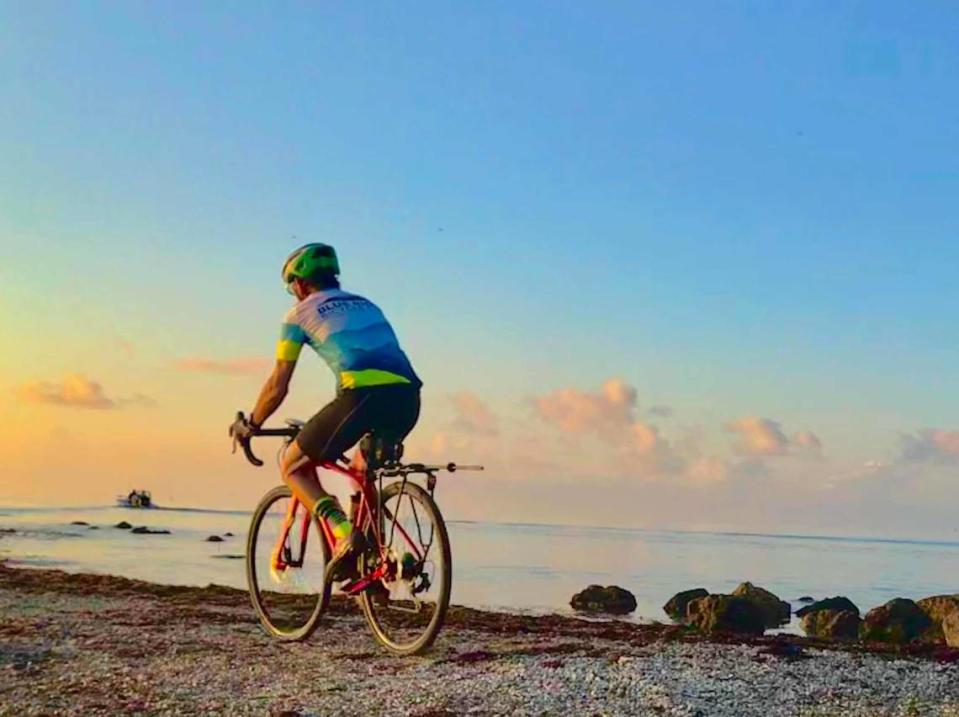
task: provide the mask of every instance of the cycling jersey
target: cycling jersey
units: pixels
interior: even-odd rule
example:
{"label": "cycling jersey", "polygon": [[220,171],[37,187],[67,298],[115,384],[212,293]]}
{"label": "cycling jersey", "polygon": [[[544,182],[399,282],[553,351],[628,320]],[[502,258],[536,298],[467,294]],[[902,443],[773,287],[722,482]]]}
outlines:
{"label": "cycling jersey", "polygon": [[337,289],[315,292],[291,308],[284,318],[277,348],[277,358],[286,361],[296,361],[304,344],[311,346],[336,374],[338,391],[390,384],[411,384],[417,387],[422,385],[382,311],[368,299]]}

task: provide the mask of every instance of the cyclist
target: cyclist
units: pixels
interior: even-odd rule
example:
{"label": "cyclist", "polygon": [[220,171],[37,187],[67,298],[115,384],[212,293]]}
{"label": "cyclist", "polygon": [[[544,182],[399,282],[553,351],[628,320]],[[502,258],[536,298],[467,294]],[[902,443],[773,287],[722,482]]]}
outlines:
{"label": "cyclist", "polygon": [[[283,319],[274,369],[262,388],[249,419],[239,420],[230,427],[231,435],[246,439],[274,413],[286,396],[292,375],[303,345],[312,347],[334,372],[337,382],[337,396],[306,423],[282,457],[281,468],[283,479],[295,496],[315,514],[329,522],[337,541],[329,569],[351,554],[361,540],[335,497],[324,491],[317,474],[317,466],[340,457],[371,430],[387,433],[399,443],[413,428],[419,416],[421,383],[382,311],[367,299],[340,289],[339,264],[334,248],[322,243],[309,243],[293,251],[283,264],[282,278],[296,302]],[[359,449],[351,460],[354,468],[365,471],[365,458]]]}

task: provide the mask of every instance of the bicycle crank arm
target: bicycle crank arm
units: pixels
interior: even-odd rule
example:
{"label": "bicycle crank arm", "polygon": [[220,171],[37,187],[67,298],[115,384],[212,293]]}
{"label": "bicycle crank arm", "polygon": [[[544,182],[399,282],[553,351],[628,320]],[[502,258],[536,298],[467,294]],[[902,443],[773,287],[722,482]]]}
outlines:
{"label": "bicycle crank arm", "polygon": [[341,591],[348,596],[355,596],[363,592],[385,577],[387,573],[385,565],[367,575],[359,578],[347,584],[341,588]]}

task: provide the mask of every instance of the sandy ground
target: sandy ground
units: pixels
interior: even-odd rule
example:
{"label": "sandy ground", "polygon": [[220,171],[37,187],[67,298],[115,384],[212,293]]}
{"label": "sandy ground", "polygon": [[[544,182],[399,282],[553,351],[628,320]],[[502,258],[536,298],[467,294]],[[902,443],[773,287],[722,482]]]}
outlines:
{"label": "sandy ground", "polygon": [[437,644],[422,657],[391,658],[373,641],[357,608],[344,600],[335,605],[317,633],[306,643],[284,644],[265,636],[256,622],[245,592],[220,587],[190,588],[158,585],[109,576],[73,575],[57,571],[16,569],[0,565],[0,715],[114,715],[118,714],[247,715],[325,715],[340,714],[444,716],[453,715],[717,715],[959,715],[959,663],[954,652],[919,647],[906,654],[873,646],[837,649],[803,638],[705,639],[677,626],[585,621],[561,616],[535,617],[453,608]]}

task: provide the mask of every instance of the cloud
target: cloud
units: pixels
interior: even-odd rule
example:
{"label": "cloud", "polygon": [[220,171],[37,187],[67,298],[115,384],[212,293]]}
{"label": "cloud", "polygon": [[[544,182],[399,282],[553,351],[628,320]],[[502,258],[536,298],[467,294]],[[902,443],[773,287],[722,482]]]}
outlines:
{"label": "cloud", "polygon": [[773,456],[786,454],[789,446],[789,441],[778,422],[770,419],[752,416],[748,416],[730,421],[725,425],[727,431],[736,434],[737,438],[734,448],[739,453],[751,456]]}
{"label": "cloud", "polygon": [[140,393],[136,393],[131,396],[117,399],[116,402],[118,408],[133,407],[153,407],[157,405],[157,401],[150,396]]}
{"label": "cloud", "polygon": [[794,455],[817,457],[822,455],[822,443],[818,436],[811,431],[806,430],[795,433],[791,439],[786,436],[779,422],[768,418],[753,416],[746,416],[725,423],[725,430],[736,435],[734,450],[738,453],[746,456],[759,457]]}
{"label": "cloud", "polygon": [[626,428],[634,421],[637,395],[636,389],[620,379],[614,378],[603,383],[599,393],[587,392],[572,388],[561,389],[534,399],[534,408],[542,419],[568,433],[603,432],[612,427]]}
{"label": "cloud", "polygon": [[273,363],[270,359],[259,357],[228,359],[223,360],[200,357],[186,357],[178,360],[174,363],[175,367],[182,371],[220,374],[225,375],[238,375],[261,374],[269,370]]}
{"label": "cloud", "polygon": [[802,455],[813,456],[821,456],[822,452],[822,445],[821,441],[817,435],[811,431],[800,431],[794,434],[791,441],[791,445],[795,452]]}
{"label": "cloud", "polygon": [[76,408],[103,410],[109,410],[134,406],[142,406],[155,405],[155,401],[142,393],[126,398],[113,399],[107,395],[100,383],[78,374],[69,374],[60,382],[51,382],[39,380],[30,381],[19,388],[18,393],[20,400],[31,403],[44,403]]}
{"label": "cloud", "polygon": [[493,436],[498,435],[497,420],[483,401],[475,393],[464,391],[452,395],[450,399],[453,405],[455,413],[451,426],[456,429],[465,433],[474,435]]}
{"label": "cloud", "polygon": [[901,449],[899,461],[903,463],[918,463],[929,462],[947,464],[959,463],[959,431],[953,431],[941,429],[927,428],[918,431],[914,434],[904,434],[901,438]]}
{"label": "cloud", "polygon": [[[677,452],[655,424],[638,418],[637,389],[618,377],[603,382],[598,391],[585,391],[574,388],[563,388],[533,399],[533,409],[541,419],[561,433],[558,445],[573,451],[566,465],[568,470],[575,470],[579,473],[631,479],[646,479],[683,475],[689,462],[687,457]],[[661,406],[644,414],[663,416],[669,412],[665,407]],[[570,443],[571,435],[579,438],[575,445]]]}

